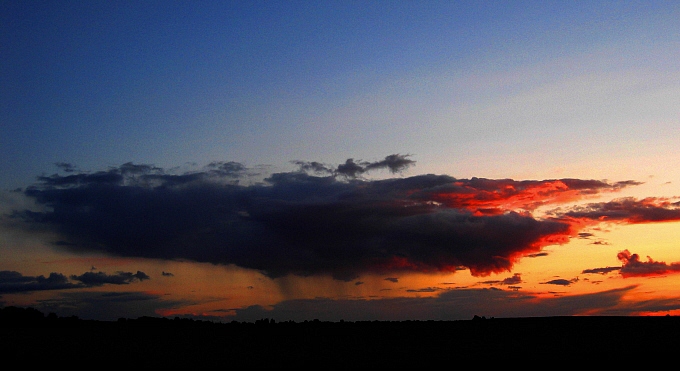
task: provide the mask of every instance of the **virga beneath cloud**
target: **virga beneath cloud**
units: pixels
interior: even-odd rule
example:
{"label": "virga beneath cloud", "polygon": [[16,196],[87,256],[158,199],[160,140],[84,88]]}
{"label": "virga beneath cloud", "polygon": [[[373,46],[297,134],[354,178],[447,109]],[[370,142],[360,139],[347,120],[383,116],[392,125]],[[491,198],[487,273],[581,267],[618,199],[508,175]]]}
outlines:
{"label": "virga beneath cloud", "polygon": [[641,183],[629,180],[611,183],[592,179],[519,180],[474,178],[464,179],[432,174],[369,180],[365,176],[372,171],[385,169],[397,174],[416,163],[406,155],[395,154],[373,162],[349,159],[343,165],[331,166],[317,162],[293,161],[298,167],[295,171],[273,173],[260,182],[246,182],[252,170],[237,162],[212,163],[200,170],[176,174],[151,165],[128,164],[98,172],[76,172],[74,166],[59,164],[68,174],[39,177],[37,182],[22,191],[44,209],[38,210],[15,210],[12,216],[28,223],[47,226],[60,234],[59,248],[86,251],[92,250],[122,256],[189,260],[219,264],[231,264],[257,270],[272,278],[293,274],[303,276],[328,274],[339,280],[350,281],[366,273],[429,272],[454,272],[465,266],[475,277],[508,271],[524,256],[535,256],[547,245],[567,243],[571,237],[578,237],[585,226],[604,221],[622,223],[656,222],[680,219],[679,204],[656,199],[625,199],[560,208],[540,217],[531,214],[540,206],[584,200]]}

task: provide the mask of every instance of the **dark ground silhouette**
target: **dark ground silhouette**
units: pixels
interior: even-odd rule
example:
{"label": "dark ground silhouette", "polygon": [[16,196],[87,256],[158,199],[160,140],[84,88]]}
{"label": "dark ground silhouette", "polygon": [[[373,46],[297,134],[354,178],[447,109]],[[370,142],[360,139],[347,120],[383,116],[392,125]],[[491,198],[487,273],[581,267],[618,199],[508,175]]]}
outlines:
{"label": "dark ground silhouette", "polygon": [[596,316],[513,318],[476,318],[459,321],[398,321],[327,322],[315,320],[300,322],[278,322],[264,318],[253,323],[240,322],[222,323],[187,319],[144,317],[114,321],[95,321],[44,314],[32,308],[5,307],[0,312],[0,351],[6,364],[17,361],[24,365],[88,364],[92,366],[129,367],[147,366],[166,367],[289,367],[322,368],[333,367],[416,367],[458,364],[462,361],[474,361],[483,364],[531,365],[535,361],[574,363],[610,361],[614,364],[628,358],[657,359],[675,356],[680,326],[680,317],[600,317]]}

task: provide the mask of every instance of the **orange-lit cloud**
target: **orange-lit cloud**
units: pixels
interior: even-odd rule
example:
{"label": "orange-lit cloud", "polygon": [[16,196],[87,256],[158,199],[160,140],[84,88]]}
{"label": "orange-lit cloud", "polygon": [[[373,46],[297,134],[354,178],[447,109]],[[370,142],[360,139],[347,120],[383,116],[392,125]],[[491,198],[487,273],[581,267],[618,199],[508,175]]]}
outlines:
{"label": "orange-lit cloud", "polygon": [[497,180],[480,178],[472,178],[468,180],[455,180],[449,184],[433,189],[421,190],[413,194],[417,197],[441,203],[451,208],[459,208],[466,209],[479,214],[499,214],[509,210],[524,210],[531,211],[543,205],[571,202],[594,196],[602,192],[610,192],[617,191],[624,187],[641,183],[629,181],[610,184],[605,182],[593,180],[567,179],[536,181],[519,181],[508,179]]}

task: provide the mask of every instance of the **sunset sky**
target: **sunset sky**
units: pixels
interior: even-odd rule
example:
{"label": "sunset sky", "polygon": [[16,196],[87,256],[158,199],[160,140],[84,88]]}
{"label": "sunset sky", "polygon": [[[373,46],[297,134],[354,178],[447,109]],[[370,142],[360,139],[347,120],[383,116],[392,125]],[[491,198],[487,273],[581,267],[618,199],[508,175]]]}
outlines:
{"label": "sunset sky", "polygon": [[0,1],[0,246],[0,306],[28,306],[56,315],[105,320],[146,316],[183,317],[228,322],[272,318],[278,321],[438,320],[563,315],[680,315],[680,20],[680,2],[667,1],[162,1]]}

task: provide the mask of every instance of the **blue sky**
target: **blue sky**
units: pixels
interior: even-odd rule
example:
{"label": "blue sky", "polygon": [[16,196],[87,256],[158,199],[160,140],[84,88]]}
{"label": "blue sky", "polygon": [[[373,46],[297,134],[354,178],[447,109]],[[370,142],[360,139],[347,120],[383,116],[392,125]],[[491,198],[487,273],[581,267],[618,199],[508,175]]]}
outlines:
{"label": "blue sky", "polygon": [[[478,284],[474,269],[500,264],[510,276],[484,282],[521,282],[514,269],[523,269],[524,285],[539,297],[542,282],[572,283],[572,295],[627,293],[638,283],[609,284],[599,292],[576,285],[577,262],[594,262],[580,269],[593,270],[618,264],[617,253],[629,249],[634,253],[647,246],[625,244],[625,235],[653,236],[643,255],[671,263],[680,260],[672,223],[651,228],[632,212],[643,206],[668,212],[654,221],[674,221],[675,199],[680,194],[677,146],[680,142],[680,4],[670,1],[0,1],[0,210],[3,214],[0,268],[10,279],[52,277],[69,290],[92,289],[82,272],[106,262],[109,271],[98,276],[103,282],[147,285],[146,292],[174,292],[173,313],[210,313],[269,310],[303,303],[330,291],[329,299],[386,295],[385,283],[407,282],[378,305],[385,308],[415,292],[435,294],[455,280],[461,288]],[[226,254],[242,271],[220,270],[224,284],[239,293],[216,308],[215,296],[193,297],[196,287],[213,287],[213,281],[188,289],[186,282],[200,282],[222,251],[199,231],[258,218],[258,225],[246,223],[228,241],[246,241],[257,251],[260,237],[283,249],[272,253],[285,259],[287,249],[305,246],[305,254],[319,254],[318,237],[295,239],[282,226],[305,229],[257,203],[263,201],[304,206],[322,201],[335,206],[337,192],[361,192],[354,180],[373,185],[374,198],[406,203],[401,187],[418,185],[423,205],[445,205],[461,212],[477,206],[458,202],[452,187],[456,178],[469,194],[499,202],[485,205],[478,213],[522,210],[550,231],[543,230],[525,246],[496,244],[510,262],[519,251],[535,257],[538,249],[551,249],[545,264],[466,261],[470,272],[433,280],[388,276],[351,283],[275,276],[270,272],[341,273],[347,260],[357,264],[363,274],[387,273],[360,259],[320,260],[317,268],[304,259],[283,267],[248,256]],[[584,210],[566,208],[562,200],[587,202],[591,195],[612,199],[609,189],[641,201],[615,203],[633,214],[607,216],[653,229],[631,233],[636,227],[591,226],[589,218],[615,204],[590,205]],[[410,219],[383,223],[373,239],[394,242],[395,225],[416,233]],[[339,246],[350,240],[358,244],[368,227],[334,221],[357,234],[337,237]],[[161,284],[169,268],[182,269],[190,278],[181,285]],[[124,260],[71,260],[102,252],[90,247],[97,243]],[[145,195],[130,209],[106,209],[109,200],[131,200],[131,194]],[[71,191],[80,196],[82,218],[67,219]],[[227,221],[211,205],[238,200]],[[161,209],[168,215],[150,217],[148,224],[126,224],[133,215],[153,215]],[[136,227],[140,240],[122,240],[112,235]],[[205,251],[188,251],[183,244],[192,238],[210,247]],[[553,234],[576,241],[545,245],[544,237]],[[29,296],[4,296],[0,302],[24,304]],[[570,215],[580,216],[592,230],[576,229]],[[538,193],[553,210],[532,209]],[[432,268],[427,252],[411,267]],[[33,229],[16,224],[17,215],[44,228]],[[171,265],[184,258],[200,260],[189,268]],[[90,193],[106,178],[110,193]],[[609,237],[595,241],[601,250],[587,249],[597,232]],[[444,239],[433,228],[423,227],[437,244]],[[445,196],[430,188],[436,183],[454,193]],[[219,196],[212,193],[216,177],[225,188]],[[266,184],[240,189],[277,173]],[[350,206],[359,215],[366,210],[361,202]],[[254,241],[239,233],[262,231]],[[68,295],[95,302],[87,292]],[[488,188],[477,183],[476,177],[492,179]],[[541,212],[561,220],[558,229]],[[166,233],[168,224],[187,235]],[[191,182],[193,193],[184,193],[183,182]],[[163,191],[176,188],[177,193],[162,199]],[[98,219],[110,229],[87,224]],[[431,214],[438,215],[447,220],[454,211]],[[488,225],[504,225],[497,215]],[[645,264],[634,255],[625,262]],[[452,266],[433,266],[449,274]],[[119,265],[130,271],[112,274]],[[678,295],[658,288],[659,295]],[[554,246],[577,245],[569,251]],[[444,298],[459,297],[449,290]],[[109,213],[87,214],[105,208]],[[307,165],[304,177],[297,169]]]}
{"label": "blue sky", "polygon": [[[676,68],[678,35],[674,24],[678,9],[672,2],[379,2],[324,1],[320,2],[208,2],[3,2],[2,127],[3,187],[20,187],[37,174],[54,172],[53,162],[68,162],[88,171],[132,161],[168,167],[222,160],[281,166],[294,159],[340,162],[352,156],[373,160],[392,153],[414,153],[422,164],[459,161],[468,155],[462,148],[506,154],[508,145],[526,146],[531,135],[574,142],[571,129],[616,141],[639,135],[633,125],[613,122],[580,121],[564,116],[584,114],[580,107],[546,108],[552,116],[500,112],[466,117],[455,110],[473,106],[494,109],[505,101],[541,89],[559,89],[577,79],[601,78],[605,84],[617,79],[652,77],[650,84],[664,84],[657,72]],[[590,100],[587,91],[574,96],[565,91],[566,98]],[[628,87],[615,80],[612,94]],[[589,115],[608,108],[584,107]]]}

